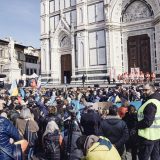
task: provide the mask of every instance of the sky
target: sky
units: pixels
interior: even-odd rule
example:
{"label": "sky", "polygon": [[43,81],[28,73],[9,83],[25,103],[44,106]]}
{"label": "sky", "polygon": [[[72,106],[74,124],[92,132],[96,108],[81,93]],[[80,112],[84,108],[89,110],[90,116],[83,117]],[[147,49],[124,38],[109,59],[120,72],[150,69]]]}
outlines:
{"label": "sky", "polygon": [[26,46],[32,46],[36,48],[40,48],[40,0],[0,0],[0,39],[4,39],[6,37],[11,37],[16,41]]}

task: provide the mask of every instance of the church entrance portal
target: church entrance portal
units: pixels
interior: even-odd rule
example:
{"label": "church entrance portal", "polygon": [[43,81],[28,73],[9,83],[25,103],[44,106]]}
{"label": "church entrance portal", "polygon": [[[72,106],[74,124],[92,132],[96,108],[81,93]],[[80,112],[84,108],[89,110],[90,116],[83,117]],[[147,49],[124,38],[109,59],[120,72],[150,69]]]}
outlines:
{"label": "church entrance portal", "polygon": [[151,64],[150,47],[150,38],[146,34],[144,35],[132,36],[128,38],[127,47],[128,45],[128,68],[130,73],[131,69],[131,68],[138,67],[139,67],[141,71],[146,72],[151,72]]}
{"label": "church entrance portal", "polygon": [[71,63],[72,63],[71,59],[71,55],[69,54],[65,55],[62,55],[61,58],[61,83],[65,83],[65,79],[66,79],[66,83],[69,84],[71,81],[72,70],[71,72],[72,68]]}

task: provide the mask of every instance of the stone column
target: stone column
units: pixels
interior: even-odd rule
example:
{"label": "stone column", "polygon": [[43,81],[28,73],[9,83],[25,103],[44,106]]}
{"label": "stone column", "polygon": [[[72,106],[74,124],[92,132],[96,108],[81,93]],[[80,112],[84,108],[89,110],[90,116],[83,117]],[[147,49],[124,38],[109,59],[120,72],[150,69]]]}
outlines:
{"label": "stone column", "polygon": [[160,74],[160,21],[159,23],[155,25],[155,36],[156,48],[157,62],[157,69],[156,73],[159,74]]}
{"label": "stone column", "polygon": [[71,33],[71,45],[72,51],[71,56],[72,54],[71,58],[72,62],[72,75],[74,78],[75,74],[75,40],[74,33],[75,32]]}
{"label": "stone column", "polygon": [[58,47],[57,49],[58,45],[58,37],[56,36],[55,35],[54,39],[51,39],[51,43],[55,45],[50,45],[52,46],[51,51],[51,76],[53,80],[53,83],[58,84],[56,83],[60,83],[60,78],[59,74],[60,66],[59,68],[60,64],[60,55],[58,55]]}

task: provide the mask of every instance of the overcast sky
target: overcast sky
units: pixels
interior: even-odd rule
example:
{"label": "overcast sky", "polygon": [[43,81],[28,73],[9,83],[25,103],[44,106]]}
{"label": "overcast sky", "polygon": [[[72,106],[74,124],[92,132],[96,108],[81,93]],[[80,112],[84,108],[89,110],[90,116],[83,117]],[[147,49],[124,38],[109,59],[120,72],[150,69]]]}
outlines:
{"label": "overcast sky", "polygon": [[1,0],[0,7],[0,39],[4,39],[6,37],[11,37],[15,40],[24,45],[28,46],[32,46],[36,48],[40,48],[40,4],[40,0]]}

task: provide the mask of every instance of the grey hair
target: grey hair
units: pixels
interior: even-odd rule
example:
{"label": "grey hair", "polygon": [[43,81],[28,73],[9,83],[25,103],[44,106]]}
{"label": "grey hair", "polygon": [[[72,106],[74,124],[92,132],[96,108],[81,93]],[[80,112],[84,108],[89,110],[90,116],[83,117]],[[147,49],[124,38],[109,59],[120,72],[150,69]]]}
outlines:
{"label": "grey hair", "polygon": [[29,108],[23,108],[20,113],[20,117],[24,119],[32,118],[32,115]]}

